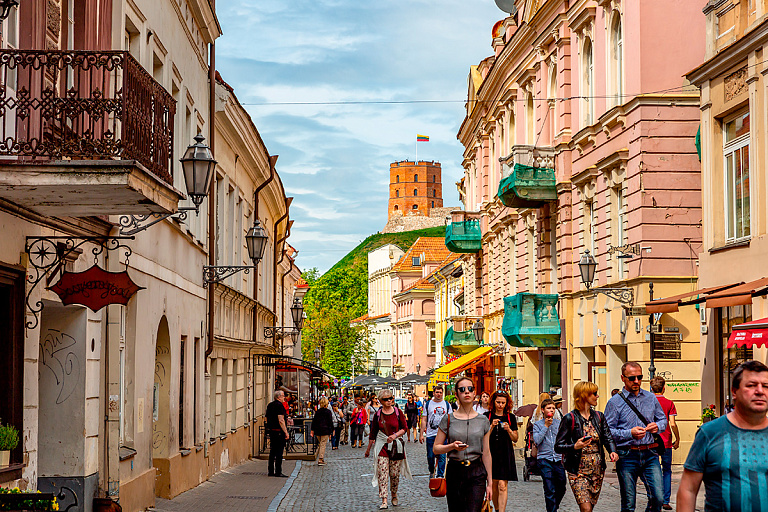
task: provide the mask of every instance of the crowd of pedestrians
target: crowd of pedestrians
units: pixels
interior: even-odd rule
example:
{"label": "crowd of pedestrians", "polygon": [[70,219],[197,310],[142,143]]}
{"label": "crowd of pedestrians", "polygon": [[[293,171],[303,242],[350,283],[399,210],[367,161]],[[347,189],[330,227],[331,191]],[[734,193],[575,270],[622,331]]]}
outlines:
{"label": "crowd of pedestrians", "polygon": [[[425,442],[430,478],[429,490],[433,496],[446,496],[449,511],[479,512],[492,501],[495,511],[505,511],[509,497],[508,482],[518,480],[514,449],[519,440],[518,419],[512,411],[512,398],[503,390],[477,395],[476,385],[470,377],[459,377],[454,384],[456,402],[446,401],[444,385],[435,385],[432,396],[423,400],[410,392],[401,410],[390,390],[382,390],[378,396],[319,399],[309,434],[318,440],[318,465],[325,465],[326,446],[350,443],[353,448],[364,448],[363,436],[368,440],[364,456],[374,458],[373,486],[377,487],[382,509],[399,505],[398,489],[401,478],[411,478],[407,455],[407,442]],[[621,512],[635,512],[639,479],[648,497],[646,512],[672,511],[671,470],[672,452],[680,447],[676,405],[664,395],[666,383],[662,377],[653,377],[649,390],[643,388],[643,371],[637,362],[626,362],[621,369],[622,389],[613,389],[603,412],[597,410],[600,389],[594,382],[580,381],[573,389],[573,411],[562,413],[562,397],[543,393],[529,421],[526,437],[530,436],[536,469],[542,477],[546,512],[557,512],[566,494],[567,483],[581,512],[591,511],[598,503],[608,462],[615,463],[621,498]],[[693,512],[702,481],[706,487],[705,512],[768,512],[768,367],[757,361],[748,361],[735,368],[731,385],[733,409],[718,419],[700,426],[687,459],[677,495],[677,511]],[[269,476],[282,475],[282,452],[289,437],[284,393],[278,389],[267,409],[266,427],[270,442]]]}

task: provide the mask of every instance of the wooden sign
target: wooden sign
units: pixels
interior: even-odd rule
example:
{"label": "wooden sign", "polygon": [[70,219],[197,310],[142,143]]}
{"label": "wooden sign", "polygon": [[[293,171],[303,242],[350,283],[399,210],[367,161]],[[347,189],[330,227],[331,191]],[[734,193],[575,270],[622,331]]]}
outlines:
{"label": "wooden sign", "polygon": [[128,301],[135,293],[143,288],[135,284],[126,271],[116,272],[109,272],[95,265],[83,272],[77,273],[65,271],[57,283],[48,288],[59,296],[64,305],[75,304],[83,305],[96,312],[107,305],[114,304],[126,305]]}

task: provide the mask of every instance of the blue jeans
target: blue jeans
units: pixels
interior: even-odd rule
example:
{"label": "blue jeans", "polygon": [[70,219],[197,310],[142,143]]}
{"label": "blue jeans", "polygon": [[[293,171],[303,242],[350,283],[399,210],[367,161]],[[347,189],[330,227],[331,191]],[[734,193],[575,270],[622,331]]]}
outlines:
{"label": "blue jeans", "polygon": [[547,512],[557,512],[559,506],[566,492],[566,477],[564,468],[562,462],[556,462],[545,459],[538,459],[537,462],[543,481],[543,486]]}
{"label": "blue jeans", "polygon": [[664,454],[661,458],[662,471],[663,475],[663,504],[670,504],[671,492],[671,480],[672,448],[667,448]]}
{"label": "blue jeans", "polygon": [[431,474],[435,472],[435,458],[437,458],[437,470],[436,477],[441,478],[445,476],[446,454],[434,455],[433,448],[436,437],[432,437],[427,437],[426,442],[428,465],[430,473]]}
{"label": "blue jeans", "polygon": [[621,494],[621,512],[635,512],[636,502],[636,487],[638,477],[642,480],[648,492],[649,499],[645,512],[660,512],[663,502],[663,490],[662,473],[658,455],[651,450],[638,451],[625,448],[618,448],[619,460],[617,464],[617,471]]}

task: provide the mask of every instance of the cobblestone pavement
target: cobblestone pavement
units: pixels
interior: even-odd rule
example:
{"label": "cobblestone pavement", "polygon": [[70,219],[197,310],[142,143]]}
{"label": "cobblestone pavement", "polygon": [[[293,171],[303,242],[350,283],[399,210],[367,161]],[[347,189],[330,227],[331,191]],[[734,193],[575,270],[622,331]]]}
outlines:
{"label": "cobblestone pavement", "polygon": [[[296,478],[278,507],[278,512],[305,511],[319,512],[344,511],[377,511],[380,503],[377,489],[371,485],[373,461],[363,457],[365,449],[354,449],[348,446],[341,446],[339,450],[327,451],[326,466],[322,467],[304,461]],[[414,478],[410,480],[401,479],[399,493],[400,506],[389,508],[401,512],[428,512],[447,511],[446,498],[431,498],[428,489],[428,471],[425,445],[408,443],[407,448],[408,458]],[[510,482],[507,511],[545,511],[541,479],[535,475],[529,482]],[[595,512],[620,511],[620,499],[617,477],[609,468]],[[569,487],[560,508],[561,512],[575,512],[579,511]],[[645,511],[646,501],[640,483],[636,511]],[[522,464],[518,463],[518,474],[522,480]],[[673,486],[673,494],[676,490],[676,482]]]}

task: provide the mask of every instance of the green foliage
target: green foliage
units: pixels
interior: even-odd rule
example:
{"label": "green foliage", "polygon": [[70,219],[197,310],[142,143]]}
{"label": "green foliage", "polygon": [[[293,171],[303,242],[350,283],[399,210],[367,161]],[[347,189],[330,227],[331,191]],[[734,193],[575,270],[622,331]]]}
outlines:
{"label": "green foliage", "polygon": [[0,424],[0,451],[12,450],[16,448],[19,442],[18,430],[14,426],[10,425],[4,425]]}
{"label": "green foliage", "polygon": [[365,324],[357,330],[349,325],[351,321],[367,313],[367,292],[368,282],[367,253],[387,244],[395,244],[405,251],[420,237],[444,236],[445,227],[439,226],[434,228],[404,232],[371,235],[321,276],[315,267],[306,271],[301,275],[308,283],[310,288],[303,301],[304,309],[307,316],[302,332],[302,350],[304,360],[314,362],[314,348],[319,348],[321,352],[321,366],[335,377],[347,377],[353,374],[352,362],[354,357],[354,375],[367,373],[369,361],[374,357],[373,341]]}
{"label": "green foliage", "polygon": [[17,511],[21,510],[38,511],[52,511],[54,512],[59,510],[59,505],[56,497],[49,494],[42,494],[39,490],[35,493],[30,491],[21,491],[19,487],[9,488],[4,488],[0,487],[0,511]]}
{"label": "green foliage", "polygon": [[451,394],[444,397],[444,400],[450,403],[455,403],[457,402],[457,398],[455,395]]}

